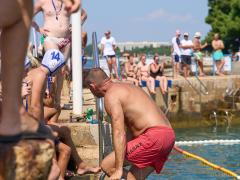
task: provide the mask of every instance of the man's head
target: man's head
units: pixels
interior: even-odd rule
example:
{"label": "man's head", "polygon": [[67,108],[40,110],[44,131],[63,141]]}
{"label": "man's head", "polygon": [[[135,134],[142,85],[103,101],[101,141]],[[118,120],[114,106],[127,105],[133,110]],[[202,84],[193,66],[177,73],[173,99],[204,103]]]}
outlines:
{"label": "man's head", "polygon": [[196,32],[194,36],[194,38],[200,39],[201,37],[201,33],[200,32]]}
{"label": "man's head", "polygon": [[214,40],[219,40],[219,35],[220,34],[216,33],[214,35]]}
{"label": "man's head", "polygon": [[131,64],[134,63],[134,56],[133,55],[129,55],[128,58],[128,60]]}
{"label": "man's head", "polygon": [[176,37],[178,37],[178,39],[181,35],[181,34],[180,30],[176,30]]}
{"label": "man's head", "polygon": [[187,40],[188,40],[189,36],[189,35],[186,31],[184,34],[184,39]]}
{"label": "man's head", "polygon": [[144,64],[146,63],[146,55],[144,54],[143,53],[140,57],[140,61]]}
{"label": "man's head", "polygon": [[104,88],[107,83],[110,82],[110,79],[104,71],[100,68],[94,68],[90,70],[85,80],[85,82],[90,89],[93,94],[98,97],[103,97],[105,93],[105,92]]}
{"label": "man's head", "polygon": [[111,32],[112,31],[108,30],[104,33],[106,37],[106,38],[110,38]]}

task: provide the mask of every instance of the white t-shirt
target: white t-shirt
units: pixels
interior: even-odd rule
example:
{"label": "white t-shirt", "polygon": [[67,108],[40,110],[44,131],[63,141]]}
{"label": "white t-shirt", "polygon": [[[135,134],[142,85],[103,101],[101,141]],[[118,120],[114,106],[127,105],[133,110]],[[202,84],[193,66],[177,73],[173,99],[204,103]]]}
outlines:
{"label": "white t-shirt", "polygon": [[181,56],[181,50],[179,46],[180,44],[180,39],[176,37],[173,37],[172,40],[173,54],[173,55],[177,55]]}
{"label": "white t-shirt", "polygon": [[115,52],[113,48],[113,45],[116,45],[116,42],[114,37],[110,37],[108,40],[106,37],[102,37],[101,42],[102,45],[104,45],[103,54],[104,56],[111,55],[115,55]]}
{"label": "white t-shirt", "polygon": [[[192,54],[192,48],[183,49],[182,47],[182,55],[186,55],[191,56]],[[186,46],[192,46],[193,44],[192,40],[187,40],[183,39],[181,42],[181,45]]]}

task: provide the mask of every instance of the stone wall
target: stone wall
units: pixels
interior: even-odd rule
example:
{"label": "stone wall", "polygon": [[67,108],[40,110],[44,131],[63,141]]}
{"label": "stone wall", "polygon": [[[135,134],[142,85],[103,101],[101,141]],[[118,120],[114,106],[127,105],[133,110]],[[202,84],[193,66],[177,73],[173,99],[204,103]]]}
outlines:
{"label": "stone wall", "polygon": [[[168,96],[164,103],[162,103],[162,99],[165,98],[158,94],[155,98],[157,104],[166,112],[168,116],[171,121],[193,121],[193,119],[208,119],[213,112],[217,112],[219,114],[228,112],[233,114],[239,113],[240,107],[240,75],[230,75],[221,77],[219,76],[214,76],[200,77],[201,83],[194,77],[190,77],[186,79],[183,78],[179,79],[172,79],[172,88],[169,88]],[[167,104],[168,109],[163,108]]]}

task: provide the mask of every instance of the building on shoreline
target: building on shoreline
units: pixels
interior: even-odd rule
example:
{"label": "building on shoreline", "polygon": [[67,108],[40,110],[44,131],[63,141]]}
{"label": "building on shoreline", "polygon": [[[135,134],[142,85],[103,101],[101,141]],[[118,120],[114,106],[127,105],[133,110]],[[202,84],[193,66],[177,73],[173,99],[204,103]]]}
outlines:
{"label": "building on shoreline", "polygon": [[143,41],[141,42],[117,42],[117,44],[116,44],[118,48],[119,48],[121,52],[123,52],[127,50],[132,50],[134,48],[138,48],[151,47],[156,48],[164,46],[171,46],[171,43],[169,42],[159,42]]}

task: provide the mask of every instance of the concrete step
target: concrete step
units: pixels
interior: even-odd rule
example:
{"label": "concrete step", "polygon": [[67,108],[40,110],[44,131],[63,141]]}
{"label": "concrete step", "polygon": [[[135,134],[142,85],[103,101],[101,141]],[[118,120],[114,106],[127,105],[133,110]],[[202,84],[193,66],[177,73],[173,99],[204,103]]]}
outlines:
{"label": "concrete step", "polygon": [[98,126],[97,124],[79,123],[60,123],[61,126],[65,126],[69,127],[71,131],[71,135],[74,143],[77,148],[79,147],[90,146],[98,146],[99,142],[98,137]]}
{"label": "concrete step", "polygon": [[78,146],[77,151],[80,156],[86,163],[90,165],[97,166],[99,165],[99,146],[82,146],[84,147],[79,147]]}

